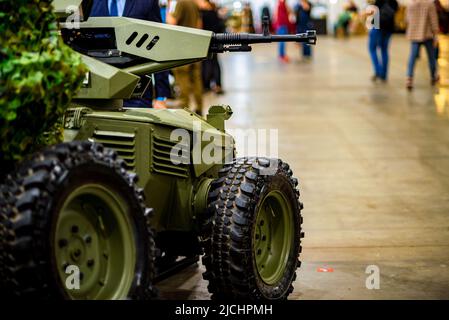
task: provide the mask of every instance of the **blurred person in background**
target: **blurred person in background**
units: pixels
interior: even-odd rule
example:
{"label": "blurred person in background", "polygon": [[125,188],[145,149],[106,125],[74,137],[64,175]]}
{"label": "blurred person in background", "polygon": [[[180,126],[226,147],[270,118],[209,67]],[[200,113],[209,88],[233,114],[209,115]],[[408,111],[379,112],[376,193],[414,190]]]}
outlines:
{"label": "blurred person in background", "polygon": [[349,0],[347,6],[347,10],[350,12],[357,14],[358,12],[358,7],[353,0]]}
{"label": "blurred person in background", "polygon": [[[373,26],[369,32],[368,46],[371,59],[373,65],[374,73],[372,77],[372,81],[380,80],[384,82],[387,81],[388,73],[389,51],[388,53],[391,36],[395,30],[395,16],[398,9],[398,4],[396,0],[376,0],[373,5],[377,8],[376,12],[371,12],[372,15],[379,14],[379,18],[380,26]],[[380,50],[380,56],[378,55]]]}
{"label": "blurred person in background", "polygon": [[250,2],[246,2],[243,9],[242,16],[242,22],[243,32],[254,33],[255,33],[254,23],[253,14]]}
{"label": "blurred person in background", "polygon": [[[190,93],[192,93],[196,104],[196,112],[201,115],[203,115],[203,87],[201,66],[201,62],[196,63],[180,67],[173,69],[173,73],[180,90],[179,98],[181,103],[181,107],[188,108],[189,104]],[[202,28],[202,22],[199,8],[195,0],[179,0],[169,2],[169,10],[167,16],[167,23],[169,24],[193,28]]]}
{"label": "blurred person in background", "polygon": [[[156,22],[162,22],[161,13],[158,0],[139,1],[133,0],[94,0],[90,15],[94,17],[120,16]],[[143,107],[166,108],[166,99],[171,96],[171,92],[169,82],[169,73],[165,71],[155,74],[154,94],[151,89],[145,93],[141,99],[127,99],[123,102],[125,107]],[[153,97],[155,98],[153,102]]]}
{"label": "blurred person in background", "polygon": [[[291,29],[291,25],[289,17],[291,12],[285,0],[278,0],[277,8],[275,14],[275,25],[276,31],[278,35],[284,35],[288,34],[290,29]],[[289,62],[289,59],[286,54],[286,46],[284,42],[279,42],[279,58],[284,62]]]}
{"label": "blurred person in background", "polygon": [[433,0],[411,0],[407,7],[406,15],[407,25],[407,37],[411,42],[411,50],[408,65],[406,86],[408,90],[413,90],[413,83],[414,69],[419,52],[420,47],[423,45],[426,50],[428,58],[428,63],[431,76],[431,84],[435,85],[438,81],[437,67],[435,51],[438,41],[437,37],[439,30],[437,10]]}
{"label": "blurred person in background", "polygon": [[442,5],[440,0],[435,0],[435,5],[437,10],[440,33],[444,34],[448,34],[449,32],[449,10]]}
{"label": "blurred person in background", "polygon": [[[440,33],[443,34],[447,35],[449,32],[449,10],[443,6],[439,0],[435,0],[435,5],[437,10]],[[437,61],[439,57],[439,43],[437,43],[437,45],[435,54]]]}
{"label": "blurred person in background", "polygon": [[[310,18],[312,7],[311,3],[307,0],[302,0],[295,6],[296,24],[296,33],[304,33],[312,27],[311,23]],[[307,59],[311,58],[312,53],[311,50],[311,46],[304,43],[301,44],[302,48],[302,53],[303,57]]]}
{"label": "blurred person in background", "polygon": [[268,17],[268,21],[269,29],[270,33],[274,31],[273,28],[272,18],[270,8],[268,4],[264,4],[261,11],[261,17],[260,15],[261,20],[260,21],[262,27],[264,23],[264,17]]}
{"label": "blurred person in background", "polygon": [[[223,94],[221,78],[221,69],[219,61],[217,54],[213,54],[211,58],[206,60],[202,62],[202,72],[203,86],[206,91],[213,90],[217,94]],[[200,11],[202,19],[202,26],[204,30],[211,31],[215,33],[221,33],[225,31],[224,21],[219,17],[215,4],[208,0],[200,0],[198,4],[199,4]]]}
{"label": "blurred person in background", "polygon": [[337,21],[334,26],[334,34],[337,38],[342,36],[347,37],[349,36],[349,28],[351,21],[352,17],[351,12],[349,9],[349,4],[345,4],[343,7],[343,11],[341,12],[337,18]]}
{"label": "blurred person in background", "polygon": [[167,9],[167,0],[160,0],[159,3],[161,13],[162,23],[166,23]]}

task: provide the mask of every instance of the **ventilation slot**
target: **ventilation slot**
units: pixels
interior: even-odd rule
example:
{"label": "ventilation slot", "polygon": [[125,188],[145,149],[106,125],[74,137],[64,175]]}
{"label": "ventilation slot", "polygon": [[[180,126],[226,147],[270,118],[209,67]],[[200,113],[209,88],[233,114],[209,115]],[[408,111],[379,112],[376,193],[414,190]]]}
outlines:
{"label": "ventilation slot", "polygon": [[152,49],[154,46],[159,40],[159,36],[155,36],[147,46],[146,48],[148,51]]}
{"label": "ventilation slot", "polygon": [[144,34],[137,43],[136,46],[136,47],[140,48],[149,37],[149,35],[148,34]]}
{"label": "ventilation slot", "polygon": [[110,131],[95,131],[93,137],[96,142],[100,143],[106,148],[116,151],[120,158],[124,159],[127,170],[131,171],[135,170],[136,163],[135,146],[135,134],[131,133],[116,132]]}
{"label": "ventilation slot", "polygon": [[[184,162],[190,162],[190,157],[181,159],[183,163],[179,164],[174,164],[171,160],[170,155],[172,151],[180,151],[178,143],[168,140],[163,139],[159,137],[153,136],[152,145],[152,170],[158,173],[180,177],[186,178],[189,174],[189,165]],[[183,146],[183,148],[188,148],[188,146]],[[179,152],[180,157],[182,152]],[[190,155],[190,149],[189,152]]]}
{"label": "ventilation slot", "polygon": [[126,40],[126,44],[129,45],[135,40],[138,35],[138,33],[137,32],[133,32],[130,37]]}

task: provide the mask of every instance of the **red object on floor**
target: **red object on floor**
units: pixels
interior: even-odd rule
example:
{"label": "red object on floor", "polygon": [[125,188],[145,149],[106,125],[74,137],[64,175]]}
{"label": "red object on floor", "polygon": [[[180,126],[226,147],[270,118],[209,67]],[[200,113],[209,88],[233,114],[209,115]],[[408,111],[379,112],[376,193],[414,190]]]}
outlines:
{"label": "red object on floor", "polygon": [[318,269],[317,267],[317,272],[322,272],[326,273],[330,272],[334,272],[334,269],[330,267],[326,268],[327,267],[319,267]]}

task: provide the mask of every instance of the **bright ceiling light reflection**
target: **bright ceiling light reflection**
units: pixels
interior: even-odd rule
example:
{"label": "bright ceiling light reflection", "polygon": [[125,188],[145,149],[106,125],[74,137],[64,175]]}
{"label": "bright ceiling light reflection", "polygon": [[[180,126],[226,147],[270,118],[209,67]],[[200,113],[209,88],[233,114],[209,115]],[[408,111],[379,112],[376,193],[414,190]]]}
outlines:
{"label": "bright ceiling light reflection", "polygon": [[437,114],[442,115],[446,114],[445,113],[449,116],[449,89],[445,88],[440,88],[438,93],[436,94],[435,94],[434,98],[436,109]]}
{"label": "bright ceiling light reflection", "polygon": [[242,8],[242,3],[238,1],[235,1],[233,4],[234,9],[238,10]]}

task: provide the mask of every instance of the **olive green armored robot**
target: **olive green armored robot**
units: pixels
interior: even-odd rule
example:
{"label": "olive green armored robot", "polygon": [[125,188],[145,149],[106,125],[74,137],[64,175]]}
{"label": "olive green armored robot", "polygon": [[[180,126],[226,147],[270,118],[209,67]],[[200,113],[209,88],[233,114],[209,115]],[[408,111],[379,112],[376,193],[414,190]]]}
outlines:
{"label": "olive green armored robot", "polygon": [[[89,2],[67,1],[53,1],[65,43],[80,54],[88,69],[82,87],[68,107],[63,120],[65,142],[45,149],[29,157],[1,183],[0,256],[1,292],[6,297],[30,297],[76,299],[148,299],[155,296],[154,284],[158,277],[184,264],[195,262],[200,255],[206,270],[202,277],[209,282],[208,289],[214,299],[286,299],[292,291],[301,252],[302,221],[298,182],[288,164],[278,159],[252,157],[236,158],[234,140],[225,130],[225,122],[233,115],[230,106],[211,106],[205,119],[186,109],[129,109],[123,107],[123,100],[140,97],[151,88],[151,74],[207,59],[212,53],[250,51],[250,44],[284,41],[315,43],[317,38],[312,30],[304,34],[278,36],[269,34],[266,27],[263,34],[215,34],[205,31],[118,17],[110,18],[88,17]],[[75,11],[66,9],[79,8],[80,25],[67,18]]]}

